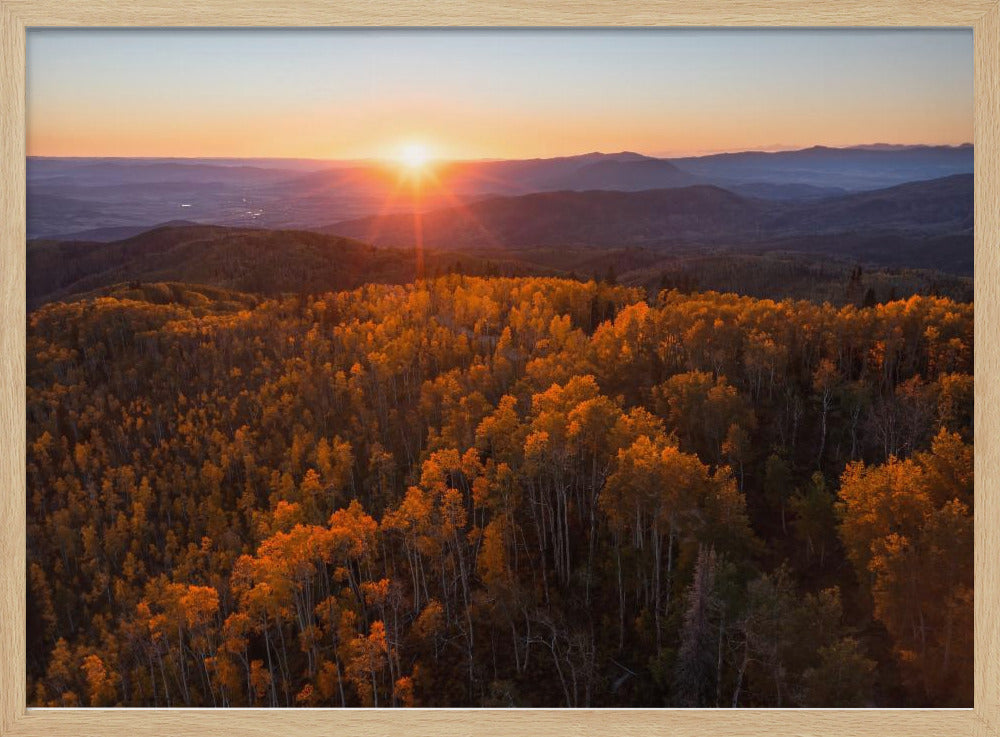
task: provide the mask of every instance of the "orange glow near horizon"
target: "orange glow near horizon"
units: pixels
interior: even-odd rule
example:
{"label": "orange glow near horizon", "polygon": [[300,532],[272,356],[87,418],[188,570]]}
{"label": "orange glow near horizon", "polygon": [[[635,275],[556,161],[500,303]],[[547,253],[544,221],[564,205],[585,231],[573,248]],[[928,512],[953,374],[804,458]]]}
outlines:
{"label": "orange glow near horizon", "polygon": [[972,35],[966,30],[920,30],[576,31],[302,31],[32,29],[28,31],[26,145],[29,156],[298,158],[349,161],[392,161],[414,171],[451,160],[539,158],[627,150],[656,157],[867,144],[960,144],[973,140]]}
{"label": "orange glow near horizon", "polygon": [[39,121],[30,115],[26,149],[29,156],[80,157],[219,158],[291,158],[352,161],[357,160],[390,161],[415,171],[435,162],[466,160],[546,158],[596,152],[612,153],[627,150],[650,156],[689,156],[752,150],[789,150],[814,146],[847,147],[873,143],[955,145],[972,142],[971,130],[965,133],[957,114],[941,113],[938,120],[926,119],[918,130],[869,125],[869,120],[860,110],[853,116],[844,110],[841,117],[807,122],[778,110],[764,118],[705,122],[695,115],[678,113],[668,120],[635,120],[622,127],[621,121],[581,120],[568,129],[561,120],[542,117],[522,119],[516,131],[498,126],[491,130],[474,110],[439,121],[434,130],[435,149],[420,143],[407,144],[387,154],[385,141],[399,138],[390,131],[368,130],[363,120],[345,128],[339,139],[353,142],[348,146],[332,146],[326,136],[302,132],[317,130],[321,121],[304,124],[291,120],[247,120],[234,133],[227,120],[203,121],[201,125],[188,127],[140,118],[102,116],[81,122],[69,133],[59,119]]}
{"label": "orange glow near horizon", "polygon": [[469,203],[455,193],[448,184],[447,167],[435,168],[437,161],[430,156],[430,150],[427,146],[413,142],[403,146],[391,160],[393,166],[388,169],[390,179],[377,214],[372,220],[372,228],[364,239],[371,243],[378,239],[382,222],[387,215],[398,212],[401,202],[405,202],[407,210],[411,211],[417,280],[424,279],[425,272],[424,213],[432,207],[445,207],[455,209],[482,234],[491,245],[500,247],[501,243],[475,215]]}
{"label": "orange glow near horizon", "polygon": [[303,135],[291,121],[244,123],[238,135],[231,135],[224,120],[197,130],[176,129],[157,132],[152,120],[132,123],[118,119],[95,119],[90,126],[81,125],[69,135],[47,123],[30,124],[27,139],[27,156],[171,158],[280,158],[340,161],[387,161],[415,172],[438,162],[472,160],[549,158],[594,152],[613,153],[627,150],[646,155],[680,157],[753,150],[770,151],[799,149],[814,146],[844,147],[880,143],[907,145],[961,145],[972,141],[954,120],[943,119],[924,130],[868,133],[862,120],[827,120],[823,127],[810,127],[808,137],[800,126],[776,113],[773,120],[740,121],[729,124],[707,124],[687,115],[650,125],[648,131],[636,120],[629,126],[631,135],[623,136],[622,131],[600,121],[580,121],[570,130],[560,128],[555,120],[538,119],[525,124],[528,129],[517,134],[498,129],[496,137],[484,135],[482,123],[470,121],[470,128],[444,124],[437,130],[433,154],[424,144],[409,144],[386,156],[384,141],[394,136],[366,135],[362,126],[344,136],[355,143],[350,147],[334,147],[320,136]]}

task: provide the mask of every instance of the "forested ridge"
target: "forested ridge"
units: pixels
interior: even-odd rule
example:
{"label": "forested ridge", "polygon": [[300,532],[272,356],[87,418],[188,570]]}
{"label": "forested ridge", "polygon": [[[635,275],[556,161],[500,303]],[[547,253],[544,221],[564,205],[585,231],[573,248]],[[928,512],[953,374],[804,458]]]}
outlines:
{"label": "forested ridge", "polygon": [[[949,297],[961,301],[972,301],[971,275],[971,251],[960,244],[972,236],[945,236],[925,240],[924,245],[947,271],[928,269],[888,269],[875,266],[887,254],[912,254],[916,246],[904,238],[873,235],[811,236],[808,243],[784,241],[776,251],[672,246],[666,250],[654,248],[574,248],[566,246],[521,249],[508,246],[470,252],[385,249],[339,237],[307,232],[188,225],[162,226],[122,240],[110,242],[60,241],[29,241],[27,249],[27,294],[29,311],[51,301],[67,301],[109,294],[130,296],[122,285],[187,284],[273,297],[288,293],[305,294],[353,289],[367,283],[406,284],[415,280],[419,272],[430,277],[456,272],[471,276],[608,278],[625,285],[686,291],[720,291],[773,299],[792,298],[864,306],[920,294]],[[864,251],[866,258],[851,258],[851,252]],[[823,251],[839,252],[837,256],[823,255]]]}
{"label": "forested ridge", "polygon": [[348,292],[271,298],[175,285],[138,285],[107,296],[47,304],[28,315],[28,690],[30,704],[61,706],[970,706],[972,701],[973,305],[927,295],[862,308],[706,293],[658,293],[594,280],[444,276],[405,286],[370,285]]}

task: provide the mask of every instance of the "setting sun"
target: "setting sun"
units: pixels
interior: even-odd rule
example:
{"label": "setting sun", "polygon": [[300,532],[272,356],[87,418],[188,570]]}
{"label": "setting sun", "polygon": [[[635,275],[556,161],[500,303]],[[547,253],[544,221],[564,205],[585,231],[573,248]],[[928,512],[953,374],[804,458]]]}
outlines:
{"label": "setting sun", "polygon": [[429,152],[426,146],[420,143],[409,143],[402,147],[398,159],[401,164],[411,170],[418,170],[424,168],[427,164],[430,158]]}

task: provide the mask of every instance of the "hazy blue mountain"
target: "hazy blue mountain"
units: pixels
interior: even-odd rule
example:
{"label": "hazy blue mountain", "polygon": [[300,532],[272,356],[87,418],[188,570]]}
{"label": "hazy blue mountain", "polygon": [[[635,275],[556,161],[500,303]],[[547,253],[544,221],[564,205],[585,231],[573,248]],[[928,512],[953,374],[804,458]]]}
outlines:
{"label": "hazy blue mountain", "polygon": [[776,184],[796,184],[857,190],[883,188],[910,181],[938,178],[954,174],[973,173],[973,145],[967,144],[960,146],[930,146],[829,148],[821,146],[795,151],[773,152],[746,152],[673,159],[673,163],[683,170],[716,182],[740,183],[765,182]]}
{"label": "hazy blue mountain", "polygon": [[614,190],[633,191],[687,186],[705,182],[702,178],[684,171],[669,161],[658,159],[645,158],[637,160],[621,160],[609,158],[591,163],[581,167],[568,174],[549,181],[546,188],[573,190]]}
{"label": "hazy blue mountain", "polygon": [[844,195],[848,193],[847,189],[839,187],[825,187],[803,184],[774,183],[764,182],[748,182],[750,183],[726,184],[725,188],[737,194],[764,199],[800,201],[815,200]]}

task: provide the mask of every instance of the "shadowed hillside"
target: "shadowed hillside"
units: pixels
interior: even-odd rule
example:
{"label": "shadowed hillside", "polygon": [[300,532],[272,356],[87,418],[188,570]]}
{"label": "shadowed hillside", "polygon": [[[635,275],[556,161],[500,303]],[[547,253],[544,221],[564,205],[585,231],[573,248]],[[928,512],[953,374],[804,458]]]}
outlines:
{"label": "shadowed hillside", "polygon": [[483,249],[549,246],[651,247],[674,251],[683,246],[724,246],[758,250],[793,250],[841,255],[893,265],[938,268],[971,274],[973,202],[971,174],[810,201],[780,202],[741,196],[714,186],[702,186],[634,192],[589,191],[545,193],[492,199],[426,213],[417,220],[412,214],[365,218],[336,224],[323,230],[389,247],[412,247],[418,238],[429,248]]}
{"label": "shadowed hillside", "polygon": [[[27,288],[29,309],[47,301],[88,292],[122,282],[185,282],[268,295],[286,292],[309,293],[352,288],[366,282],[407,283],[418,276],[417,255],[412,251],[384,250],[346,238],[309,232],[225,228],[214,226],[161,227],[127,239],[109,243],[63,241],[32,241],[27,248]],[[442,252],[425,254],[422,266],[433,274],[460,265],[469,273],[495,272],[505,265],[476,258]],[[502,273],[525,273],[508,269]]]}
{"label": "shadowed hillside", "polygon": [[[771,205],[737,195],[715,186],[694,186],[686,188],[632,192],[602,191],[538,193],[516,197],[501,197],[426,213],[421,217],[422,237],[427,247],[485,248],[492,246],[589,245],[595,246],[656,244],[671,240],[701,242],[717,241],[733,233],[754,232]],[[324,230],[386,246],[405,247],[413,244],[415,237],[414,216],[408,214],[365,218],[331,225]]]}

